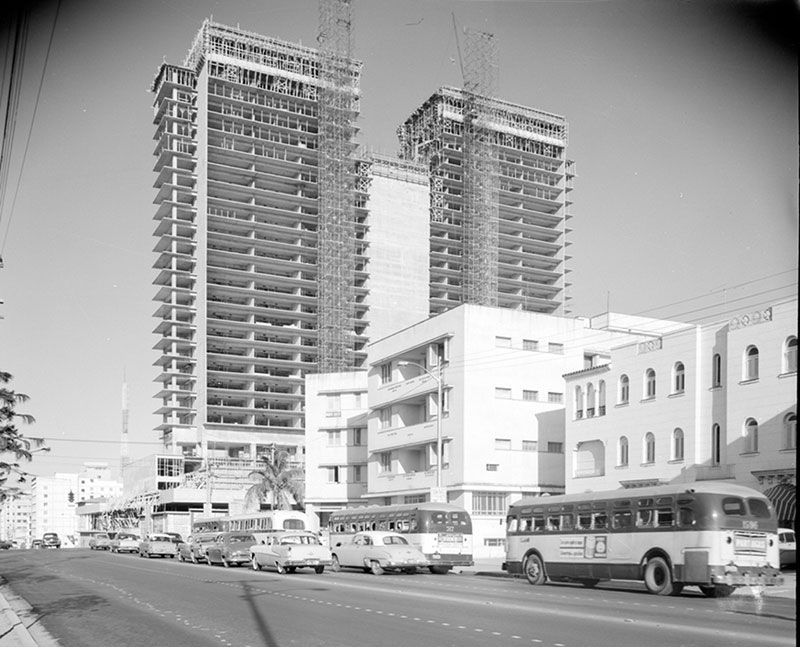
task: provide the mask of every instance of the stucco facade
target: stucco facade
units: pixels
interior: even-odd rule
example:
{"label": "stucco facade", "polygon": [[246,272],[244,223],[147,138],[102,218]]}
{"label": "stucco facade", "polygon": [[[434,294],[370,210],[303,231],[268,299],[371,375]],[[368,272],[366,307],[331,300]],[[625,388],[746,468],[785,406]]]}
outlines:
{"label": "stucco facade", "polygon": [[[781,481],[795,482],[796,458],[796,428],[797,300],[790,300],[756,311],[744,312],[726,322],[689,326],[659,335],[646,342],[615,347],[606,365],[565,375],[567,399],[566,441],[569,452],[565,485],[568,493],[632,487],[654,483],[722,479],[763,490]],[[598,393],[604,382],[607,401],[603,411],[590,405],[589,388]]]}

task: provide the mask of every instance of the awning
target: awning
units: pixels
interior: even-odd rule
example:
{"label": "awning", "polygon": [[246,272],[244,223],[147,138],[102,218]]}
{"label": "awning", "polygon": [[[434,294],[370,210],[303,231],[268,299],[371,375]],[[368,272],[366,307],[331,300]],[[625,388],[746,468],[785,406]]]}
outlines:
{"label": "awning", "polygon": [[764,491],[764,495],[771,501],[776,511],[776,515],[779,521],[794,521],[796,513],[796,486],[786,483],[780,483],[771,487]]}

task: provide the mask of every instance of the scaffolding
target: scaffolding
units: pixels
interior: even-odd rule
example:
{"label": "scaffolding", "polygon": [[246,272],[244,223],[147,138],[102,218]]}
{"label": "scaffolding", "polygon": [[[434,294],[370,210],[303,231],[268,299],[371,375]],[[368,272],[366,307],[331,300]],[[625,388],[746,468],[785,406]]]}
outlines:
{"label": "scaffolding", "polygon": [[355,267],[356,245],[354,191],[354,121],[358,105],[357,76],[353,75],[352,55],[352,0],[319,0],[319,206],[318,249],[319,350],[318,367],[319,372],[336,372],[355,368],[353,327],[355,318]]}
{"label": "scaffolding", "polygon": [[464,198],[463,231],[464,240],[463,299],[465,303],[490,306],[496,306],[498,301],[499,179],[499,165],[491,131],[495,106],[493,98],[497,91],[497,47],[493,34],[469,30],[466,34],[464,64],[463,154],[464,162]]}

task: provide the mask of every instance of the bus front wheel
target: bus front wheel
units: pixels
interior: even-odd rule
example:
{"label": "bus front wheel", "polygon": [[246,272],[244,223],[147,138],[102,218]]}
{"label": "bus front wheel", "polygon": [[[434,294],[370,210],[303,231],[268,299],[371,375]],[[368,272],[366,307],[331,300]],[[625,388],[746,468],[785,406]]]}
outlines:
{"label": "bus front wheel", "polygon": [[545,579],[544,565],[541,558],[535,554],[531,554],[526,559],[524,565],[524,573],[529,583],[533,585],[538,585],[544,583]]}
{"label": "bus front wheel", "polygon": [[644,573],[644,579],[646,587],[650,593],[665,596],[672,595],[674,587],[670,568],[666,561],[660,557],[654,557],[647,562]]}

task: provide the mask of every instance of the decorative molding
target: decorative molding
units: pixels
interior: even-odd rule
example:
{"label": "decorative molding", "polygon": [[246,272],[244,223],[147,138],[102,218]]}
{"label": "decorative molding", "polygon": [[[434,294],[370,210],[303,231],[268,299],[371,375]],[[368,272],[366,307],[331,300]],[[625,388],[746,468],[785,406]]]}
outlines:
{"label": "decorative molding", "polygon": [[657,351],[662,349],[662,338],[659,338],[639,343],[637,349],[637,354],[639,355]]}
{"label": "decorative molding", "polygon": [[735,330],[753,325],[772,321],[772,308],[770,307],[763,310],[758,310],[747,314],[741,315],[730,320],[728,325],[730,331]]}

